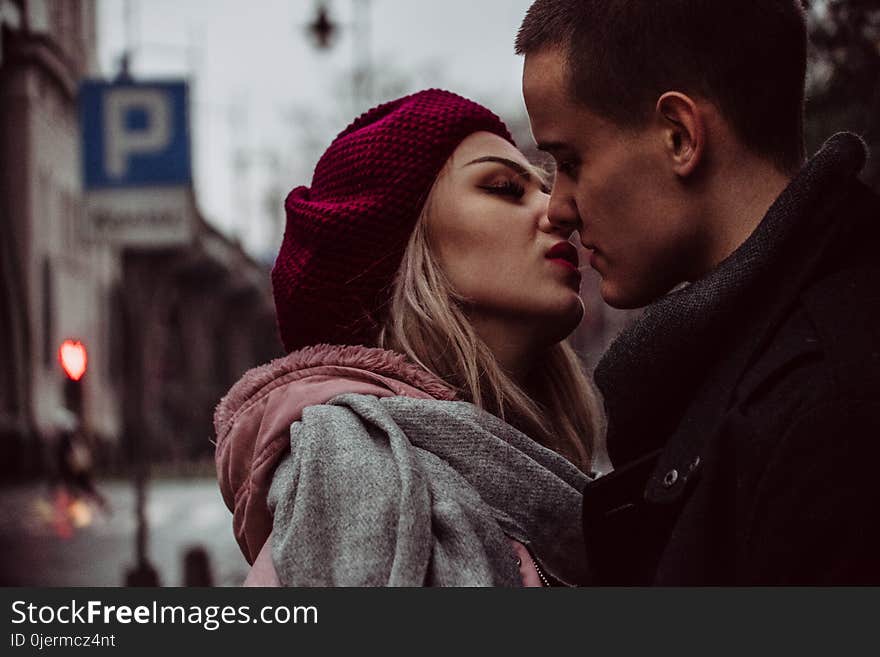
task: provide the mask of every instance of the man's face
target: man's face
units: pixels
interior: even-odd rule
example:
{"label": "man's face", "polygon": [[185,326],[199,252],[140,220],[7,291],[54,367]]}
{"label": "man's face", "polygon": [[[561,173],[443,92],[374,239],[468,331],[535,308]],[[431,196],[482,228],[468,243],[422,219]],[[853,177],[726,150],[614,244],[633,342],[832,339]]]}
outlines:
{"label": "man's face", "polygon": [[592,252],[590,263],[602,278],[601,293],[606,302],[617,308],[633,308],[649,304],[689,277],[699,240],[696,221],[690,218],[683,183],[678,179],[669,162],[668,127],[658,120],[640,128],[623,128],[591,111],[571,97],[567,81],[567,67],[562,52],[549,50],[526,55],[523,79],[523,91],[534,137],[539,147],[553,155],[557,165],[557,174],[550,201],[549,216],[552,222],[570,225],[579,231],[583,245]]}

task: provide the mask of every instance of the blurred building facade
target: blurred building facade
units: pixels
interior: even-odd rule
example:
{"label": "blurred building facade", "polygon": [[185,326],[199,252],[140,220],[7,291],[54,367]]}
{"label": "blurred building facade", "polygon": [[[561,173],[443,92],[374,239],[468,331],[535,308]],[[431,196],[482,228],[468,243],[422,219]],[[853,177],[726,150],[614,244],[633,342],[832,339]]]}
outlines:
{"label": "blurred building facade", "polygon": [[267,268],[256,263],[237,242],[231,241],[199,218],[194,243],[173,249],[126,251],[123,260],[123,340],[128,346],[124,361],[125,450],[138,441],[138,452],[153,461],[184,461],[214,457],[212,421],[214,407],[237,379],[248,369],[281,355]]}
{"label": "blurred building facade", "polygon": [[56,352],[66,338],[82,341],[88,350],[88,370],[80,385],[82,426],[111,454],[124,455],[127,436],[136,422],[157,458],[186,457],[196,451],[210,452],[211,411],[225,389],[248,367],[278,353],[267,271],[199,217],[192,242],[171,250],[137,252],[84,241],[79,232],[84,210],[77,90],[80,79],[96,75],[96,0],[0,0],[0,221],[3,227],[0,247],[0,469],[22,474],[42,471],[60,407],[70,406]]}
{"label": "blurred building facade", "polygon": [[0,372],[0,416],[5,450],[17,455],[11,459],[30,469],[39,466],[41,436],[50,434],[58,408],[64,405],[64,387],[56,354],[62,338],[73,337],[93,346],[88,378],[83,381],[87,424],[99,435],[118,436],[121,420],[109,360],[110,350],[102,348],[110,337],[107,299],[120,274],[118,255],[98,246],[79,245],[76,235],[78,215],[82,212],[77,97],[78,80],[95,72],[95,0],[52,2],[33,0],[4,0],[0,73],[0,160],[0,207],[4,219],[3,250],[2,338],[3,362],[11,364]]}

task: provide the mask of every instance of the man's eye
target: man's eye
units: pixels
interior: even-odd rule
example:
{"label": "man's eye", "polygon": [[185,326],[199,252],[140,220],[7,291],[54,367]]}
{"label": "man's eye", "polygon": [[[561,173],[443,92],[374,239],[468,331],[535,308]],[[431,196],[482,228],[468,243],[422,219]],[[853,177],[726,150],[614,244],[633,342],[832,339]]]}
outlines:
{"label": "man's eye", "polygon": [[524,186],[513,180],[505,180],[507,181],[481,186],[480,188],[492,194],[494,194],[516,198],[521,198],[525,192]]}
{"label": "man's eye", "polygon": [[576,160],[572,159],[564,159],[557,162],[557,171],[567,176],[572,176],[576,172],[578,164]]}

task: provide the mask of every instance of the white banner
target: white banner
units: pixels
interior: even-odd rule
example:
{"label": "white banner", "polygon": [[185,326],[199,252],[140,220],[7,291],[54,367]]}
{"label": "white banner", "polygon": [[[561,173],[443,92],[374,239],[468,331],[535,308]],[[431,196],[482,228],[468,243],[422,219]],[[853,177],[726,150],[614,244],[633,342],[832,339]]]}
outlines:
{"label": "white banner", "polygon": [[161,248],[189,243],[193,239],[196,216],[192,192],[188,186],[175,187],[157,187],[137,189],[106,189],[89,191],[86,195],[86,206],[82,236],[84,240],[114,245],[122,247],[131,246]]}

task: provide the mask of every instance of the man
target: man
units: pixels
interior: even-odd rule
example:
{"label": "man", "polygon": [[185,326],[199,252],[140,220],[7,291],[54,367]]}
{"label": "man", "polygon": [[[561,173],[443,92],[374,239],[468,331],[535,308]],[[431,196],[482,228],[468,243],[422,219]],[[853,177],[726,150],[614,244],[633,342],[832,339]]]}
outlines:
{"label": "man", "polygon": [[535,139],[558,163],[550,207],[550,220],[578,231],[601,278],[602,297],[614,307],[648,309],[609,349],[595,371],[608,413],[608,450],[616,471],[588,486],[583,498],[587,549],[597,584],[659,584],[880,583],[880,491],[873,479],[880,456],[880,201],[855,177],[866,159],[862,141],[852,135],[835,135],[811,161],[804,162],[803,127],[806,32],[804,12],[796,0],[713,1],[707,0],[537,0],[527,13],[517,39],[517,53],[525,55],[523,91]]}

